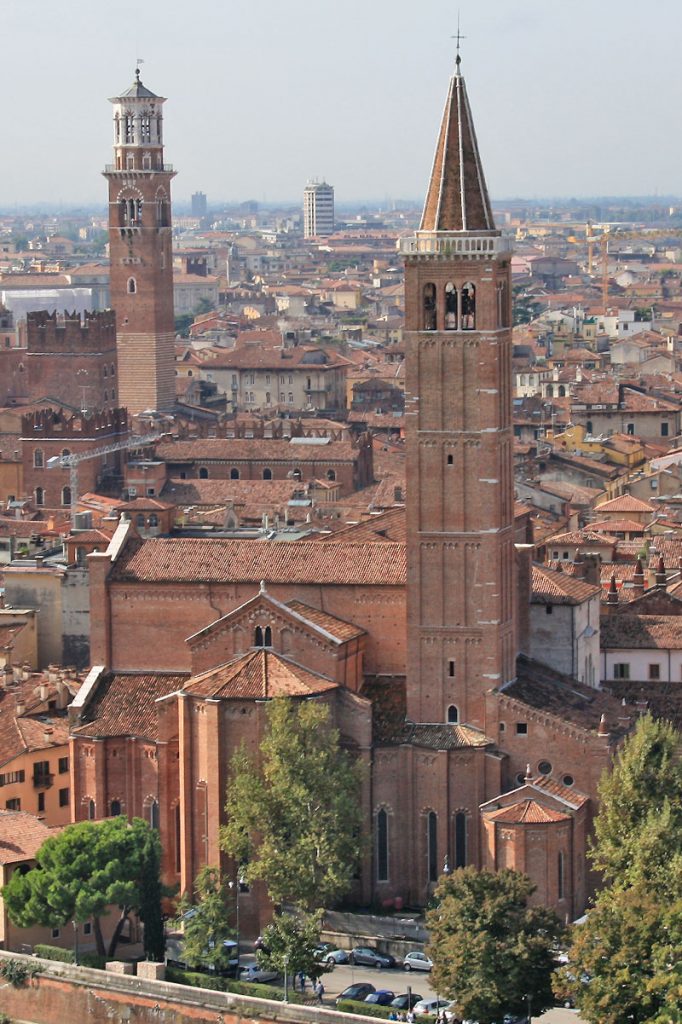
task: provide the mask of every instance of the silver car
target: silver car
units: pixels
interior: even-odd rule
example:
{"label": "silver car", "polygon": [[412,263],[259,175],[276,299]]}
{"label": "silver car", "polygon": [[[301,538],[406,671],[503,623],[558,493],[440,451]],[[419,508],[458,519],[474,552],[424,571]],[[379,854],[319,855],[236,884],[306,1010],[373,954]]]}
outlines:
{"label": "silver car", "polygon": [[426,971],[431,971],[433,964],[432,960],[421,951],[410,951],[404,956],[403,965],[405,971],[417,970]]}

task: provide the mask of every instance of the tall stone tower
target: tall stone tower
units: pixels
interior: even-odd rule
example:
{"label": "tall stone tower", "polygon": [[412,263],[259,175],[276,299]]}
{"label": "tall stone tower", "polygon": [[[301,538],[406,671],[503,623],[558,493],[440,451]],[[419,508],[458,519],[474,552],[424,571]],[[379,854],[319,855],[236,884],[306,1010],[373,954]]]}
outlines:
{"label": "tall stone tower", "polygon": [[114,163],[103,172],[109,183],[110,287],[112,305],[116,312],[119,383],[119,403],[134,414],[148,409],[171,411],[175,400],[174,357],[174,328],[170,181],[174,176],[172,168],[163,162],[162,105],[166,101],[142,85],[138,68],[132,87],[111,100],[114,107]]}
{"label": "tall stone tower", "polygon": [[420,229],[401,243],[405,261],[408,518],[408,650],[407,715],[416,722],[463,722],[485,729],[484,691],[504,684],[515,676],[513,502],[511,399],[511,316],[509,247],[495,227],[458,54],[455,74],[451,79]]}

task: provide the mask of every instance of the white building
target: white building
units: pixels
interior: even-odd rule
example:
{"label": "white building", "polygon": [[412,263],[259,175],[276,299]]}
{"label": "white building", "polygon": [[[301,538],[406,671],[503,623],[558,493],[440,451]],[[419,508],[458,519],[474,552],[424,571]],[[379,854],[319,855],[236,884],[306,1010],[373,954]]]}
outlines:
{"label": "white building", "polygon": [[304,238],[311,238],[331,235],[334,230],[334,187],[324,182],[310,182],[304,190],[303,206]]}

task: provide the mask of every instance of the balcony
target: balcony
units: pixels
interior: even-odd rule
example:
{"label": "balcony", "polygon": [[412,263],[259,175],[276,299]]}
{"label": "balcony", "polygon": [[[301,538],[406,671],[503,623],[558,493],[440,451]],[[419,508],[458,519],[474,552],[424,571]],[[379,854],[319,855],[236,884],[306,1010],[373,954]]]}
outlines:
{"label": "balcony", "polygon": [[49,772],[42,772],[33,774],[33,787],[37,789],[45,789],[51,787],[54,781],[54,774]]}
{"label": "balcony", "polygon": [[428,231],[417,231],[414,235],[400,238],[398,247],[401,255],[438,255],[447,256],[458,255],[473,258],[487,258],[512,251],[511,238],[498,232],[481,233]]}

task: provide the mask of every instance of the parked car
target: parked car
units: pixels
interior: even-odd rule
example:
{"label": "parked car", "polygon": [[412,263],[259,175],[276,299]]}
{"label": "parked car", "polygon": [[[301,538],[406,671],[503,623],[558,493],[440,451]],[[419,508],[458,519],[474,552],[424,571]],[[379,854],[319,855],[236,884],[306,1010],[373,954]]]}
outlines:
{"label": "parked car", "polygon": [[363,1002],[366,996],[375,991],[374,985],[371,985],[367,982],[363,981],[361,982],[356,982],[355,985],[350,985],[341,992],[336,998],[336,1002],[340,1003],[342,999],[352,999],[356,1001]]}
{"label": "parked car", "polygon": [[440,1014],[445,1016],[448,1021],[455,1017],[453,1004],[448,1001],[441,999],[432,998],[419,1001],[414,1005],[413,1010],[415,1016],[434,1015]]}
{"label": "parked car", "polygon": [[403,962],[403,967],[405,971],[416,970],[431,971],[433,964],[432,960],[421,951],[410,951],[405,956]]}
{"label": "parked car", "polygon": [[390,1005],[394,1008],[400,1010],[407,1010],[412,1008],[419,1002],[423,1000],[423,995],[416,993],[405,993],[397,996],[393,999]]}
{"label": "parked car", "polygon": [[268,969],[261,967],[257,963],[252,963],[242,968],[239,975],[239,980],[247,982],[260,983],[267,983],[278,979],[279,975],[276,970]]}
{"label": "parked car", "polygon": [[396,995],[393,991],[385,989],[379,989],[374,992],[369,994],[365,997],[364,1002],[386,1006],[391,1004]]}
{"label": "parked car", "polygon": [[238,967],[237,944],[232,940],[226,939],[222,943],[229,958],[227,964],[222,968],[217,970],[214,965],[203,960],[196,963],[190,964],[186,961],[184,953],[184,938],[177,936],[172,936],[167,939],[166,946],[166,955],[165,959],[168,966],[177,967],[181,969],[190,969],[207,973],[219,973],[223,975],[235,975]]}
{"label": "parked car", "polygon": [[352,948],[349,955],[349,963],[356,965],[365,965],[380,968],[384,967],[389,968],[396,966],[396,960],[392,955],[383,953],[378,950],[371,947],[360,947]]}
{"label": "parked car", "polygon": [[330,965],[339,964],[346,964],[349,960],[348,951],[337,948],[334,944],[327,942],[323,942],[314,948],[314,956],[316,960]]}

